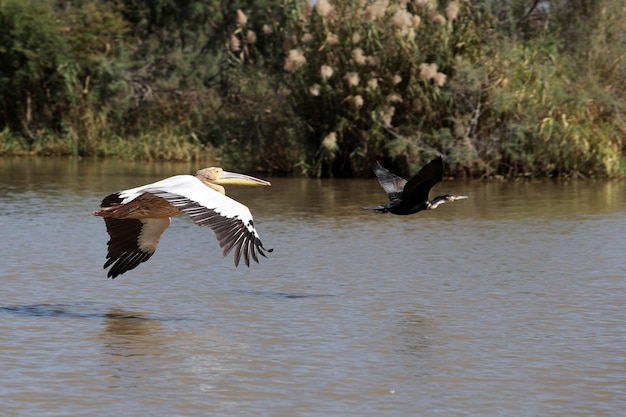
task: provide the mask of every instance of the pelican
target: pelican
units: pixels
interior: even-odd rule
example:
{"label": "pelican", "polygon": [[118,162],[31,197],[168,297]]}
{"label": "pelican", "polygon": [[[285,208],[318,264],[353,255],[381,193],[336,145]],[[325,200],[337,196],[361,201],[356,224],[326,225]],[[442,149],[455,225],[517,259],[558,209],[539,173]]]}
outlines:
{"label": "pelican", "polygon": [[186,213],[196,225],[210,227],[223,249],[223,257],[234,249],[234,262],[237,267],[243,254],[244,263],[248,266],[251,258],[258,263],[257,253],[265,257],[264,251],[270,252],[274,250],[264,248],[256,231],[251,213],[246,206],[226,196],[223,185],[233,184],[240,185],[272,185],[267,181],[241,174],[229,172],[217,167],[212,167],[198,170],[195,175],[178,175],[149,184],[111,194],[103,199],[100,209],[92,213],[103,218],[109,235],[107,260],[103,268],[111,267],[106,276],[113,279],[147,261],[154,254],[162,234],[170,224],[170,217]]}
{"label": "pelican", "polygon": [[438,196],[431,200],[427,200],[430,191],[433,186],[442,180],[443,176],[443,161],[441,155],[426,165],[412,178],[408,182],[404,179],[390,172],[386,169],[377,161],[374,163],[372,168],[381,186],[388,195],[390,202],[386,204],[377,206],[364,207],[364,209],[373,210],[380,213],[392,213],[398,215],[406,215],[415,213],[424,210],[430,210],[435,209],[441,204],[448,202],[453,202],[459,200],[467,199],[467,196],[460,196],[447,194]]}

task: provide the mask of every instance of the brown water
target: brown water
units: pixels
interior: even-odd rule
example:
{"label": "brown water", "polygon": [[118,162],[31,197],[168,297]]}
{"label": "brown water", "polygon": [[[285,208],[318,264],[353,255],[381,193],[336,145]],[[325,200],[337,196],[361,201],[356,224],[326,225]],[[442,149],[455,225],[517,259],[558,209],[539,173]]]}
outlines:
{"label": "brown water", "polygon": [[227,192],[250,207],[263,242],[276,251],[258,265],[235,268],[230,257],[224,259],[211,232],[176,217],[152,260],[115,280],[107,280],[103,267],[108,237],[102,220],[89,214],[108,193],[199,168],[193,164],[145,164],[28,159],[0,161],[0,222],[2,233],[0,323],[0,396],[2,416],[504,416],[622,416],[626,407],[626,182],[443,182],[433,192],[467,194],[470,199],[408,217],[381,215],[360,209],[386,200],[376,180],[311,180],[272,178],[272,188],[232,188]]}

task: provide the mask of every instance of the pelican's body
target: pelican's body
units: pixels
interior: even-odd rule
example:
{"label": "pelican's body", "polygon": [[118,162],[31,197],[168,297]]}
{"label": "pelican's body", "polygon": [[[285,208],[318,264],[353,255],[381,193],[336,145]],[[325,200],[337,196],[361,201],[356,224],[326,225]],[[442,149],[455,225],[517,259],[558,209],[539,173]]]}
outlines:
{"label": "pelican's body", "polygon": [[431,210],[446,202],[451,202],[463,199],[467,199],[467,196],[460,196],[447,194],[438,196],[431,200],[427,200],[430,191],[433,186],[442,180],[443,176],[443,161],[440,155],[426,165],[412,178],[408,181],[390,172],[379,164],[379,162],[375,162],[372,168],[379,181],[380,185],[388,195],[390,202],[383,205],[368,207],[364,208],[382,213],[390,213],[400,215],[406,215],[415,213],[424,210]]}
{"label": "pelican's body", "polygon": [[265,257],[264,250],[271,251],[264,248],[254,227],[252,215],[246,206],[224,195],[224,189],[221,184],[270,185],[270,183],[256,178],[224,171],[220,168],[207,168],[197,172],[196,176],[188,175],[178,175],[150,184],[114,193],[103,199],[100,209],[93,214],[103,217],[109,234],[107,261],[104,265],[105,269],[112,265],[107,275],[114,278],[148,260],[155,251],[162,234],[169,225],[171,217],[185,213],[198,225],[209,227],[214,233],[223,248],[224,257],[234,248],[234,262],[237,267],[242,255],[247,266],[251,258],[258,263],[257,253]]}

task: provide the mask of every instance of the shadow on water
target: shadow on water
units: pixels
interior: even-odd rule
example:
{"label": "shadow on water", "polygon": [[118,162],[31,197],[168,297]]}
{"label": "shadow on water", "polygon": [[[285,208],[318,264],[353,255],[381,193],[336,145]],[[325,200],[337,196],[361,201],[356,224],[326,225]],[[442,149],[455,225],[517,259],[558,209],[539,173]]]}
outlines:
{"label": "shadow on water", "polygon": [[35,317],[87,318],[92,319],[129,320],[164,321],[177,321],[188,320],[188,318],[170,317],[155,317],[146,312],[134,312],[117,309],[111,309],[108,311],[102,311],[97,304],[93,303],[65,304],[60,303],[56,304],[50,304],[45,303],[41,304],[23,305],[0,306],[0,314],[4,314],[19,315]]}
{"label": "shadow on water", "polygon": [[[98,337],[106,354],[115,357],[147,357],[163,348],[161,337],[163,333],[163,322],[159,320],[153,320],[141,315],[144,313],[132,313],[119,309],[114,309],[105,315],[104,326]],[[113,362],[108,364],[110,368],[117,377],[134,374],[134,366],[124,366],[120,367],[118,363]]]}
{"label": "shadow on water", "polygon": [[239,290],[234,292],[238,293],[236,294],[248,295],[267,298],[282,299],[296,299],[311,298],[328,297],[332,297],[332,294],[312,294],[292,293],[280,292],[258,291],[251,291]]}
{"label": "shadow on water", "polygon": [[398,334],[402,340],[400,352],[419,356],[430,353],[432,347],[432,343],[431,336],[437,333],[434,322],[417,312],[411,311],[400,311],[397,316]]}

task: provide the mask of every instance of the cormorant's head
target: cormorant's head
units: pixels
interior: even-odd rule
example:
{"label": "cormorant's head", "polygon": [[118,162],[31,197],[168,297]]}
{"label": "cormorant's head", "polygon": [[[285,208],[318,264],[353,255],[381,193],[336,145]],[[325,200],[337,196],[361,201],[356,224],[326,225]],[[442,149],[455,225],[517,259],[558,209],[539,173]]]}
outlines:
{"label": "cormorant's head", "polygon": [[429,202],[428,209],[435,209],[441,204],[449,202],[454,202],[458,200],[461,200],[468,199],[468,196],[462,196],[454,195],[446,194],[448,195],[443,195],[435,197],[434,199]]}

